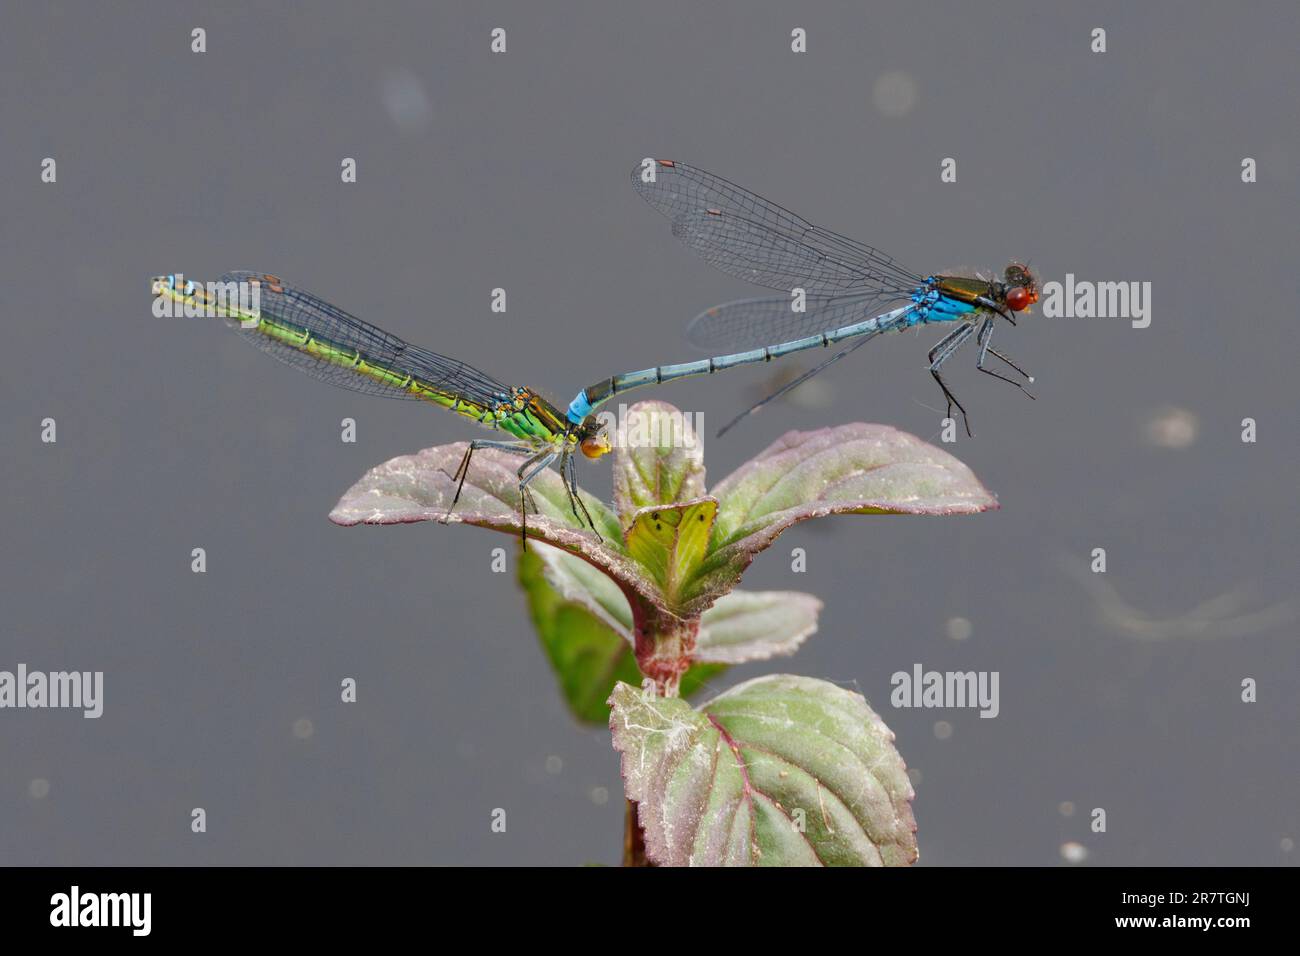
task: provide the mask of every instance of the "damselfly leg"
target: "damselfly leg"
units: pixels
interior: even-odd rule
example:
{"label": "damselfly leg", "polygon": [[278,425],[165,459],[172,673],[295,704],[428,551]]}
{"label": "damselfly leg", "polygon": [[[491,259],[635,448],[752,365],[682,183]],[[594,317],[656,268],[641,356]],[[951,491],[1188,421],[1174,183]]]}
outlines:
{"label": "damselfly leg", "polygon": [[950,418],[954,404],[961,412],[968,437],[973,437],[966,411],[947,386],[938,371],[941,367],[968,339],[974,331],[974,326],[968,323],[964,323],[942,339],[928,354],[931,363],[928,369],[942,390],[948,402],[947,417]]}
{"label": "damselfly leg", "polygon": [[1034,395],[1028,392],[1023,383],[1019,382],[985,366],[986,355],[990,354],[1002,361],[1029,381],[1034,381],[1032,377],[1007,357],[991,347],[991,339],[994,328],[994,322],[993,318],[987,318],[982,325],[977,340],[980,347],[979,356],[976,363],[979,370],[1014,385],[1030,398],[1035,399]]}
{"label": "damselfly leg", "polygon": [[976,303],[996,313],[1001,316],[1013,326],[1017,326],[1017,322],[1008,310],[1002,307],[996,302],[985,296],[980,296],[975,299]]}
{"label": "damselfly leg", "polygon": [[521,538],[524,550],[527,551],[527,538],[526,519],[528,507],[532,507],[534,513],[539,512],[527,486],[536,476],[552,464],[558,456],[558,453],[548,448],[528,459],[516,472],[519,479],[521,523]]}
{"label": "damselfly leg", "polygon": [[516,443],[487,440],[477,440],[470,442],[454,475],[447,476],[458,485],[446,516],[450,517],[461,495],[475,451],[488,448],[527,458],[515,473],[519,482],[521,535],[526,549],[526,517],[529,510],[536,514],[540,512],[528,486],[534,478],[559,458],[561,477],[575,518],[584,523],[596,533],[598,539],[603,540],[578,492],[575,458],[570,454],[557,452],[548,447],[539,451],[534,445],[522,442]]}
{"label": "damselfly leg", "polygon": [[576,458],[570,453],[566,453],[561,469],[561,476],[568,492],[574,515],[580,522],[584,522],[596,535],[598,540],[603,542],[603,538],[595,527],[594,522],[580,496],[577,482],[576,469]]}
{"label": "damselfly leg", "polygon": [[[451,476],[451,480],[457,482],[457,488],[444,520],[450,517],[460,497],[474,452],[483,448],[493,448],[510,454],[530,457],[516,474],[519,478],[521,530],[526,550],[526,516],[531,497],[521,473],[531,464],[550,452],[543,452],[541,456],[535,454],[535,447],[526,443],[513,443],[488,440],[476,440],[470,442],[455,474]],[[553,454],[547,463],[554,458]],[[534,503],[533,510],[537,510]]]}
{"label": "damselfly leg", "polygon": [[532,445],[520,442],[503,442],[491,440],[474,440],[469,443],[465,453],[454,475],[449,476],[453,482],[457,482],[457,488],[447,513],[449,517],[458,502],[467,476],[473,453],[479,449],[492,448],[516,455],[527,456],[532,455],[537,451]]}

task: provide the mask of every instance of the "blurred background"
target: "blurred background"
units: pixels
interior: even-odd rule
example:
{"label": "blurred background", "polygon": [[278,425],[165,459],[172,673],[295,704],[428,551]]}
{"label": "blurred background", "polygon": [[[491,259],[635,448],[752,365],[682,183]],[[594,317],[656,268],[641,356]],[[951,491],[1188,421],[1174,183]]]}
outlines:
{"label": "blurred background", "polygon": [[[970,348],[947,367],[977,435],[948,446],[1000,497],[1001,511],[969,518],[843,518],[799,525],[753,566],[744,587],[809,590],[826,601],[819,631],[795,658],[733,668],[715,686],[786,670],[860,690],[891,726],[914,778],[922,864],[1294,864],[1297,832],[1296,502],[1296,202],[1300,163],[1296,4],[1257,4],[1194,13],[1179,3],[1097,4],[1071,12],[1029,3],[528,3],[28,4],[9,7],[0,37],[0,131],[3,505],[0,668],[104,670],[105,712],[0,711],[0,861],[11,864],[617,864],[624,817],[617,758],[605,729],[579,726],[565,710],[512,575],[490,574],[491,550],[510,539],[467,527],[335,528],[325,515],[363,471],[394,456],[477,435],[456,416],[329,388],[268,361],[215,322],[153,318],[148,277],[178,271],[199,280],[243,268],[271,271],[399,335],[566,402],[580,386],[611,373],[694,357],[682,329],[703,307],[760,292],[697,261],[631,188],[628,174],[644,156],[674,157],[723,175],[925,273],[1027,257],[1045,281],[1150,281],[1152,322],[1033,317],[999,333],[999,346],[1036,376],[1036,403],[975,370]],[[936,329],[882,338],[718,442],[712,432],[770,385],[775,365],[644,392],[706,416],[708,473],[715,482],[788,429],[871,420],[937,440],[942,398],[923,366]],[[890,708],[890,674],[925,669],[1000,671],[1000,715]],[[583,486],[608,498],[609,468],[585,466]],[[190,833],[190,808],[207,809],[208,833]],[[1107,574],[1087,572],[1092,548],[1106,548]],[[342,678],[357,679],[358,703],[339,703]],[[790,573],[792,547],[807,549],[807,574]],[[339,442],[344,417],[358,421],[356,444]],[[344,157],[357,160],[358,182],[339,182]],[[190,572],[194,547],[207,549],[207,573]],[[1090,832],[1091,809],[1106,809],[1107,832]],[[1241,182],[1243,158],[1258,162],[1258,183]],[[495,287],[507,289],[508,312],[489,310]],[[57,444],[39,440],[44,418],[57,421]],[[41,182],[43,158],[57,160],[57,183]],[[495,27],[506,30],[507,53],[489,52]],[[957,160],[957,182],[939,181],[944,158]],[[1242,443],[1243,418],[1257,420],[1258,442]],[[1240,701],[1245,679],[1258,680],[1258,703]],[[206,30],[206,53],[190,52],[193,28]],[[507,832],[490,831],[493,809],[507,810]],[[791,53],[791,30],[802,27],[808,52]],[[1106,53],[1090,52],[1095,27],[1106,29]]]}

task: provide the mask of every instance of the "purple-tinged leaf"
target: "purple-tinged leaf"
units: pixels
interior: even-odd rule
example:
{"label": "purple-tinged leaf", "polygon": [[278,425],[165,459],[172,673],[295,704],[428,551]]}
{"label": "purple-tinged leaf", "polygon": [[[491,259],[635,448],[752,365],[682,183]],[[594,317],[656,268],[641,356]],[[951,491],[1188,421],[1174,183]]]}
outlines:
{"label": "purple-tinged leaf", "polygon": [[793,654],[808,636],[815,632],[822,601],[811,595],[794,591],[756,592],[737,590],[723,596],[703,614],[694,654],[694,661],[736,664]]}
{"label": "purple-tinged leaf", "polygon": [[[468,446],[462,442],[422,450],[416,454],[396,457],[368,471],[342,498],[329,517],[340,525],[405,523],[428,520],[449,523],[476,524],[519,533],[519,494],[517,470],[524,459],[490,448],[475,451],[457,506],[451,508],[457,485],[452,480]],[[529,487],[541,515],[529,514],[530,532],[536,519],[538,528],[565,541],[573,541],[569,531],[596,540],[594,535],[573,513],[559,474],[551,467],[538,474]],[[619,524],[603,503],[584,492],[582,498],[600,531],[616,547],[622,544]]]}
{"label": "purple-tinged leaf", "polygon": [[820,680],[776,674],[742,683],[695,709],[680,699],[649,696],[637,688],[621,682],[611,697],[611,728],[629,798],[638,803],[648,858],[662,865],[908,865],[917,859],[911,788],[904,765],[893,745],[893,735],[861,696]]}
{"label": "purple-tinged leaf", "polygon": [[[519,535],[518,458],[489,448],[476,451],[457,506],[451,510],[456,484],[451,480],[465,452],[465,442],[422,450],[414,455],[396,457],[370,470],[345,493],[329,516],[338,525],[413,523],[423,521],[468,524]],[[530,486],[533,499],[542,514],[528,514],[528,536],[566,550],[601,569],[623,588],[631,588],[649,602],[663,602],[658,586],[625,551],[618,521],[604,504],[583,492],[582,498],[601,533],[601,539],[574,518],[560,477],[552,468],[539,473]]]}
{"label": "purple-tinged leaf", "polygon": [[[791,591],[753,592],[738,590],[724,596],[703,615],[693,660],[698,663],[735,664],[791,654],[815,631],[822,602],[812,595]],[[546,582],[560,600],[581,606],[632,647],[634,640],[632,611],[624,594],[606,574],[571,554],[540,542],[534,549]]]}
{"label": "purple-tinged leaf", "polygon": [[966,465],[944,451],[891,427],[858,423],[808,432],[790,431],[711,490],[720,503],[709,550],[694,580],[684,588],[678,613],[693,614],[733,588],[745,568],[786,529],[801,521],[833,514],[886,514],[947,515],[970,514],[997,508],[997,502]]}
{"label": "purple-tinged leaf", "polygon": [[788,514],[813,511],[823,514],[847,512],[929,515],[971,514],[998,507],[995,498],[963,463],[949,453],[897,429],[882,425],[855,423],[808,432],[790,431],[715,486],[710,493],[721,502],[714,547],[725,546],[787,520]]}
{"label": "purple-tinged leaf", "polygon": [[617,435],[614,471],[614,496],[615,508],[624,526],[629,525],[633,516],[641,508],[671,504],[701,497],[705,494],[704,480],[703,442],[695,433],[686,415],[671,405],[656,400],[636,403],[627,410]]}
{"label": "purple-tinged leaf", "polygon": [[601,570],[565,551],[540,543],[534,550],[541,562],[545,580],[562,600],[579,604],[622,638],[630,649],[633,642],[633,615],[626,597],[617,584]]}
{"label": "purple-tinged leaf", "polygon": [[586,604],[564,599],[547,581],[541,553],[545,551],[562,559],[564,564],[579,566],[595,577],[614,585],[579,559],[544,544],[537,545],[518,557],[519,580],[527,598],[530,614],[541,645],[553,669],[562,694],[573,716],[580,721],[592,724],[607,724],[609,713],[607,701],[611,690],[619,681],[640,682],[640,675],[629,641],[592,613]]}

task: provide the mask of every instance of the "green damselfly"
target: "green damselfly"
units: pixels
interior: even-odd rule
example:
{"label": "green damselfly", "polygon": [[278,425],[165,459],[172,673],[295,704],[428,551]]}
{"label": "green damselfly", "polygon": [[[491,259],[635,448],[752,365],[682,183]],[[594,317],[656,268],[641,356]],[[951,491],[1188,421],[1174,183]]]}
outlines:
{"label": "green damselfly", "polygon": [[468,364],[410,344],[270,274],[238,270],[224,274],[217,282],[204,285],[175,274],[152,278],[153,294],[183,305],[189,314],[221,316],[255,347],[319,380],[354,391],[391,398],[422,401],[442,406],[485,427],[508,434],[514,440],[471,440],[452,480],[458,484],[448,514],[458,503],[475,450],[490,448],[525,458],[518,471],[522,539],[527,546],[527,511],[532,505],[528,484],[548,466],[557,465],[575,517],[599,534],[580,496],[576,479],[576,453],[596,460],[612,450],[603,425],[593,414],[575,423],[531,388],[505,385]]}

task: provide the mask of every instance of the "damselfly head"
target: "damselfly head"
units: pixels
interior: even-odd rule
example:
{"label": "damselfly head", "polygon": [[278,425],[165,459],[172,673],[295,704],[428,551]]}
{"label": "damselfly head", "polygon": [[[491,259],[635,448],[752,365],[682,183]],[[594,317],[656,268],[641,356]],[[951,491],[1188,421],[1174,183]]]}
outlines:
{"label": "damselfly head", "polygon": [[151,290],[154,295],[163,295],[175,301],[183,301],[193,298],[197,287],[193,281],[184,279],[183,275],[176,274],[151,277]]}
{"label": "damselfly head", "polygon": [[1025,264],[1013,261],[1004,270],[1005,300],[1007,307],[1013,311],[1020,312],[1028,310],[1039,299],[1039,289],[1037,279]]}
{"label": "damselfly head", "polygon": [[581,451],[589,459],[598,459],[612,450],[612,445],[605,431],[604,425],[593,415],[589,415],[578,428],[577,435]]}

